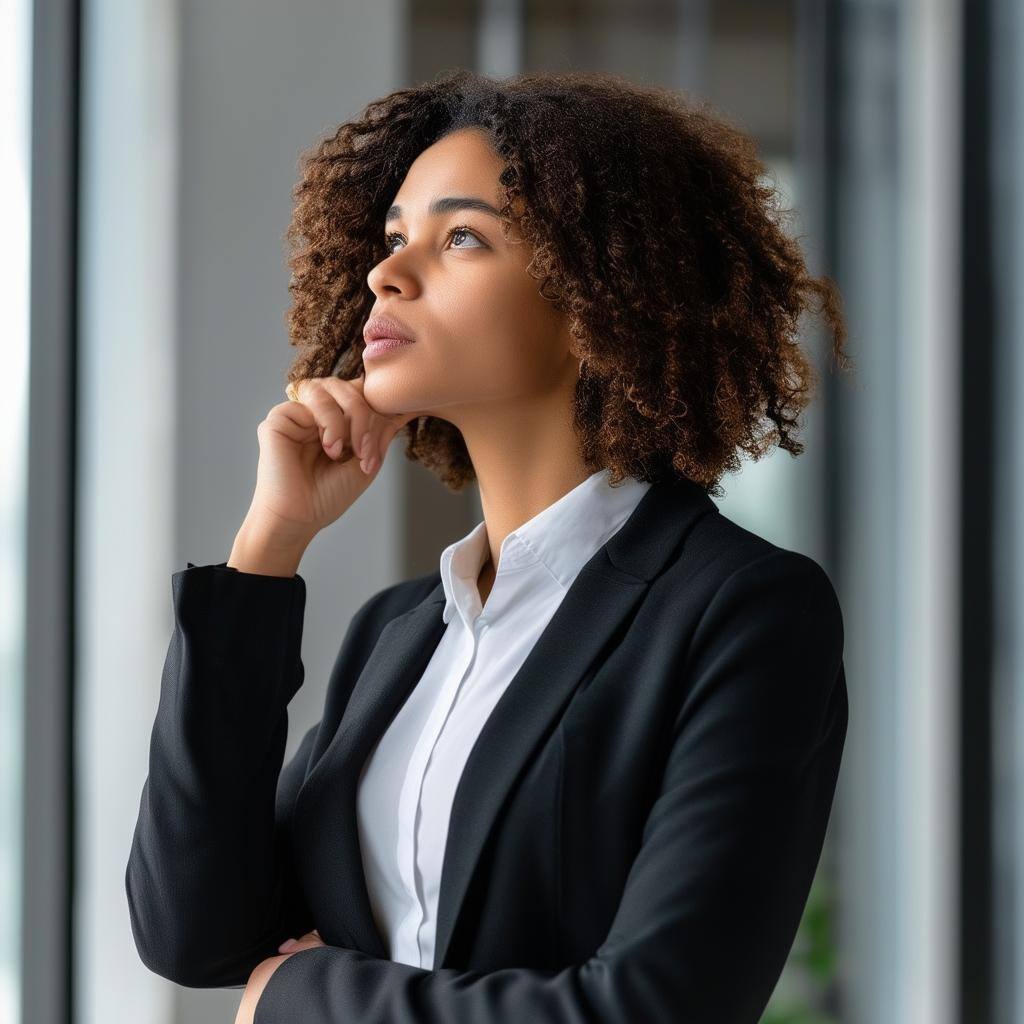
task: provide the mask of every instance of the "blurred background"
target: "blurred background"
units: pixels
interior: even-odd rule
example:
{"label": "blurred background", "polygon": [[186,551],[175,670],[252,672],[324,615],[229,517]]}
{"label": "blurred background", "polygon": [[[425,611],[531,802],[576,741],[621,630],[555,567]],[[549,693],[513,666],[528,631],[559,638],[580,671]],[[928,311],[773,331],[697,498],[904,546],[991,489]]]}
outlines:
{"label": "blurred background", "polygon": [[[0,206],[3,228],[0,474],[0,1019],[4,1022],[216,1022],[232,1020],[240,992],[180,989],[145,969],[132,941],[123,884],[171,622],[170,573],[227,558],[255,482],[258,421],[280,400],[291,354],[282,318],[288,303],[284,240],[300,153],[376,97],[458,65],[501,76],[527,70],[604,70],[694,93],[749,130],[792,207],[811,269],[835,277],[844,294],[855,374],[829,373],[824,340],[810,324],[805,342],[823,369],[821,391],[805,417],[805,454],[776,453],[726,479],[721,511],[779,544],[811,554],[830,572],[844,610],[851,723],[825,852],[789,963],[764,1018],[771,1024],[1007,1024],[1024,1021],[1024,553],[1017,534],[1024,519],[1024,214],[1015,185],[1024,178],[1024,7],[1016,0],[552,0],[342,1],[188,0],[0,1]],[[453,496],[395,444],[373,489],[309,549],[300,570],[308,589],[303,645],[306,681],[289,708],[289,750],[320,715],[328,671],[352,612],[378,588],[437,567],[440,551],[482,518],[475,491]]]}

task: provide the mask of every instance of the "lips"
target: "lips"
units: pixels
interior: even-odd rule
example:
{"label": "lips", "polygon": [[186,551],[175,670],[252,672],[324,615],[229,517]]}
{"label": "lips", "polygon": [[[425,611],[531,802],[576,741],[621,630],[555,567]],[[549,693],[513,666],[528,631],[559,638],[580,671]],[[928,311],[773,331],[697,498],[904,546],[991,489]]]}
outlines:
{"label": "lips", "polygon": [[415,341],[413,333],[400,321],[393,317],[382,315],[375,315],[369,319],[363,330],[364,340],[368,346],[371,342],[381,339],[387,339],[404,343],[411,343]]}
{"label": "lips", "polygon": [[367,343],[363,351],[363,359],[372,358],[387,352],[407,347],[413,342],[400,339],[382,337],[371,340]]}

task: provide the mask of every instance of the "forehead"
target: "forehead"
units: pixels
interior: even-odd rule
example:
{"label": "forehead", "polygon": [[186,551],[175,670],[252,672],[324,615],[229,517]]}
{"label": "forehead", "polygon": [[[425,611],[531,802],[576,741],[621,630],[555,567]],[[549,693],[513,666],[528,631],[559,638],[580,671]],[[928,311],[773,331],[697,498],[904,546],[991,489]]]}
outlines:
{"label": "forehead", "polygon": [[475,195],[497,205],[501,191],[499,178],[505,162],[491,148],[486,136],[479,130],[467,128],[457,131],[439,140],[420,153],[411,165],[393,200],[394,204],[400,205],[404,212],[426,213],[427,203],[437,195]]}

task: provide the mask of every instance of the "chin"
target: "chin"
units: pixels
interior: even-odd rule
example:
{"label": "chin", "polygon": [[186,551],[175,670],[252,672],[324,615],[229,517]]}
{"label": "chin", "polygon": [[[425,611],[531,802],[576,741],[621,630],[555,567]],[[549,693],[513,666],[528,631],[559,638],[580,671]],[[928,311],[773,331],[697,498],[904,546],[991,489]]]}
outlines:
{"label": "chin", "polygon": [[417,399],[422,397],[422,390],[409,375],[387,367],[370,365],[367,369],[363,387],[363,394],[367,402],[376,411],[385,415],[401,414],[422,407],[422,403],[417,404]]}

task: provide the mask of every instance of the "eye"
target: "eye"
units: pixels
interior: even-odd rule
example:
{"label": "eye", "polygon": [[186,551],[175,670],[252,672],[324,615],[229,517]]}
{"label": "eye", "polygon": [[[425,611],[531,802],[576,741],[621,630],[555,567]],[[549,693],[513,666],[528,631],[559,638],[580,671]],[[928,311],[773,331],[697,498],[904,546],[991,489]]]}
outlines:
{"label": "eye", "polygon": [[[446,240],[452,238],[457,235],[468,235],[481,243],[477,246],[469,246],[469,248],[487,248],[486,244],[466,225],[458,225],[450,228],[446,235]],[[390,254],[394,252],[392,245],[392,239],[399,239],[404,241],[403,236],[397,232],[390,232],[385,237],[385,249]],[[466,246],[458,246],[462,249]]]}

